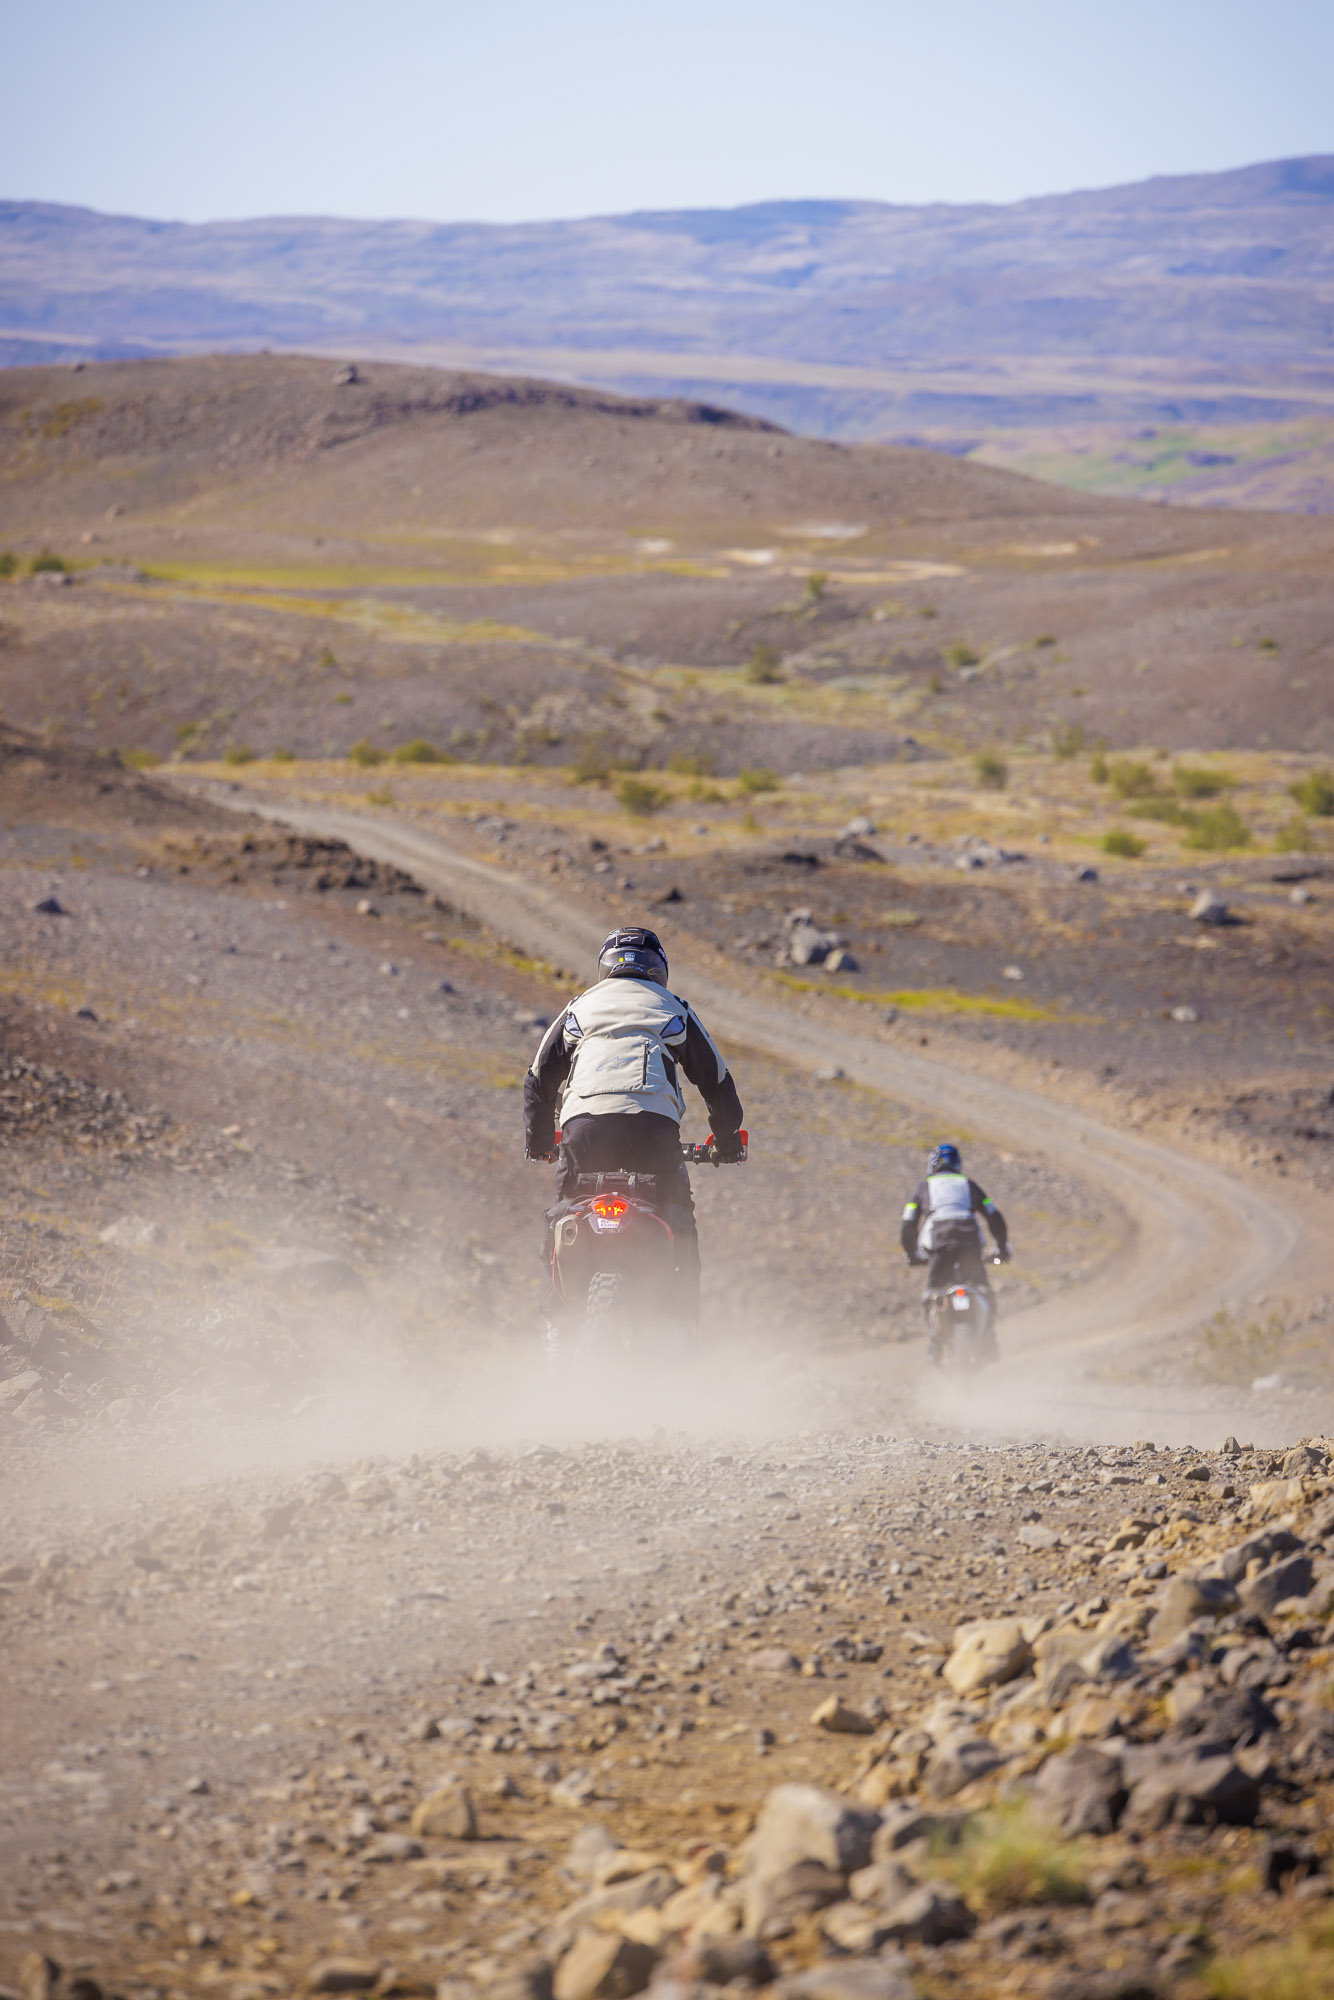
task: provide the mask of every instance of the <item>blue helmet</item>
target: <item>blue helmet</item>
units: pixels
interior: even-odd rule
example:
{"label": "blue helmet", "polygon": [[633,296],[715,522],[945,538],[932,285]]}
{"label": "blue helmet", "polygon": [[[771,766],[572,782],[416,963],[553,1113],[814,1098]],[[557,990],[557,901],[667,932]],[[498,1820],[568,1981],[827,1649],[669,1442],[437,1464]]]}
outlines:
{"label": "blue helmet", "polygon": [[961,1156],[958,1146],[952,1142],[942,1142],[936,1146],[929,1157],[927,1169],[928,1176],[940,1173],[959,1173],[963,1170]]}

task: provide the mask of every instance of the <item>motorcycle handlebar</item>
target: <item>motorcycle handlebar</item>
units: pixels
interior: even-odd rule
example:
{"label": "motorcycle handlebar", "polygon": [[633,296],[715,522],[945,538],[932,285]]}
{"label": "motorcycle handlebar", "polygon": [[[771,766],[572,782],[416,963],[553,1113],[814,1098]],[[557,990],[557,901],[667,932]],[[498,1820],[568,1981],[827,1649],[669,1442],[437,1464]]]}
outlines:
{"label": "motorcycle handlebar", "polygon": [[743,1164],[748,1156],[748,1132],[743,1128],[737,1135],[740,1143],[740,1152],[728,1159],[721,1159],[716,1151],[717,1142],[712,1132],[702,1144],[682,1144],[681,1151],[683,1161],[692,1164],[710,1164],[716,1167],[725,1164]]}

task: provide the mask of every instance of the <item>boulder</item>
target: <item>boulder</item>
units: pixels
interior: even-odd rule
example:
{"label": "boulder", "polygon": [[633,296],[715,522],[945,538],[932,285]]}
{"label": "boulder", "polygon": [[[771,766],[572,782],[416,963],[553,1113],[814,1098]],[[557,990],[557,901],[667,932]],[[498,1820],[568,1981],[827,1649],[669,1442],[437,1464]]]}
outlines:
{"label": "boulder", "polygon": [[812,1784],[786,1783],[770,1791],[762,1807],[751,1842],[749,1872],[755,1876],[773,1874],[795,1862],[812,1861],[845,1875],[869,1864],[873,1837],[881,1821],[879,1812],[852,1806],[846,1799]]}
{"label": "boulder", "polygon": [[966,1786],[991,1774],[1007,1760],[988,1738],[961,1732],[942,1741],[929,1757],[923,1775],[923,1790],[931,1797],[941,1799],[952,1797]]}
{"label": "boulder", "polygon": [[1129,1796],[1120,1757],[1086,1742],[1046,1759],[1037,1776],[1032,1795],[1034,1808],[1068,1837],[1084,1834],[1103,1835],[1114,1831]]}
{"label": "boulder", "polygon": [[841,1957],[825,1961],[782,1981],[776,1990],[783,2000],[916,2000],[916,1988],[905,1965],[899,1960],[882,1957],[858,1960]]}
{"label": "boulder", "polygon": [[625,2000],[646,1988],[658,1956],[652,1947],[617,1934],[588,1929],[581,1932],[556,1968],[553,1985],[555,2000]]}
{"label": "boulder", "polygon": [[1217,926],[1226,924],[1229,920],[1229,911],[1226,902],[1213,891],[1205,889],[1200,891],[1196,896],[1189,913],[1191,920],[1204,925]]}
{"label": "boulder", "polygon": [[838,1695],[830,1695],[815,1708],[810,1719],[814,1725],[829,1733],[852,1735],[870,1735],[875,1733],[877,1725],[871,1718],[845,1704]]}
{"label": "boulder", "polygon": [[1123,1817],[1124,1827],[1142,1831],[1160,1829],[1169,1825],[1252,1825],[1260,1807],[1261,1783],[1228,1754],[1166,1757],[1133,1785]]}
{"label": "boulder", "polygon": [[1270,1616],[1285,1600],[1305,1597],[1315,1582],[1315,1571],[1311,1558],[1304,1553],[1294,1553],[1238,1584],[1237,1595],[1244,1609],[1262,1617]]}
{"label": "boulder", "polygon": [[745,1884],[743,1906],[743,1930],[748,1934],[762,1939],[786,1935],[797,1921],[844,1899],[847,1883],[847,1874],[814,1860],[800,1860],[776,1871],[749,1877]]}
{"label": "boulder", "polygon": [[319,1994],[342,1994],[366,1992],[374,1988],[380,1977],[382,1966],[376,1961],[347,1958],[330,1958],[319,1962],[312,1968],[307,1981],[308,1991]]}
{"label": "boulder", "polygon": [[1199,1618],[1215,1619],[1237,1609],[1239,1601],[1235,1589],[1223,1578],[1176,1576],[1167,1583],[1150,1626],[1150,1637],[1158,1646],[1178,1638]]}
{"label": "boulder", "polygon": [[1210,1566],[1210,1570],[1234,1585],[1241,1581],[1253,1562],[1270,1563],[1280,1556],[1300,1550],[1303,1546],[1301,1539],[1287,1528],[1273,1528],[1251,1536],[1223,1552]]}
{"label": "boulder", "polygon": [[1033,1662],[1033,1652],[1020,1621],[1013,1619],[976,1621],[956,1628],[954,1649],[943,1670],[945,1679],[957,1695],[965,1697],[986,1688],[1004,1684],[1029,1671]]}

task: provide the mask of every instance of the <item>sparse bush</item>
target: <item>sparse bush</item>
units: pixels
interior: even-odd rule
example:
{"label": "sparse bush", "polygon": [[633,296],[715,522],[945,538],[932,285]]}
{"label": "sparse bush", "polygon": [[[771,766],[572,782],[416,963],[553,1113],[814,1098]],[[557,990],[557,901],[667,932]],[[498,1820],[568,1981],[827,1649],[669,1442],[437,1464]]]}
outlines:
{"label": "sparse bush", "polygon": [[2,550],[0,554],[0,578],[7,578],[13,575],[19,566],[17,557],[12,550]]}
{"label": "sparse bush", "polygon": [[322,648],[317,658],[316,666],[326,670],[336,668],[338,664],[336,656],[331,648],[327,645]]}
{"label": "sparse bush", "polygon": [[1183,838],[1186,847],[1206,851],[1224,851],[1249,846],[1252,837],[1250,829],[1232,805],[1220,804],[1198,815],[1192,815]]}
{"label": "sparse bush", "polygon": [[745,671],[747,680],[754,684],[765,685],[774,684],[782,680],[782,657],[777,647],[767,643],[759,643],[752,649]]}
{"label": "sparse bush", "polygon": [[1092,782],[1099,785],[1108,783],[1110,775],[1110,767],[1104,745],[1099,744],[1095,749],[1089,765],[1089,775]]}
{"label": "sparse bush", "polygon": [[1301,853],[1310,851],[1314,838],[1307,822],[1299,817],[1294,817],[1278,830],[1274,840],[1274,850],[1279,853]]}
{"label": "sparse bush", "polygon": [[677,751],[671,754],[668,759],[667,767],[669,771],[683,775],[698,777],[713,775],[715,767],[715,759],[707,753],[689,753]]}
{"label": "sparse bush", "polygon": [[781,781],[778,772],[766,767],[744,768],[738,775],[737,783],[740,790],[745,793],[752,794],[772,792],[780,789]]}
{"label": "sparse bush", "polygon": [[628,776],[623,778],[617,789],[617,797],[623,808],[633,816],[646,817],[661,811],[669,802],[669,795],[662,788],[636,777]]}
{"label": "sparse bush", "polygon": [[392,753],[393,761],[402,764],[442,764],[454,761],[448,753],[424,738],[415,738],[397,747]]}
{"label": "sparse bush", "polygon": [[1000,790],[1005,789],[1008,783],[1009,769],[1007,761],[995,750],[988,749],[980,752],[973,758],[973,767],[977,783],[984,789]]}
{"label": "sparse bush", "polygon": [[1173,768],[1172,779],[1176,792],[1184,798],[1199,799],[1216,797],[1231,786],[1233,781],[1228,773],[1178,764]]}
{"label": "sparse bush", "polygon": [[1155,792],[1158,788],[1157,779],[1149,764],[1123,759],[1116,759],[1107,768],[1107,781],[1121,798],[1134,798],[1146,796]]}
{"label": "sparse bush", "polygon": [[1277,654],[1280,650],[1278,642],[1271,637],[1261,637],[1257,643],[1257,651],[1263,654],[1270,655]]}
{"label": "sparse bush", "polygon": [[1334,769],[1312,770],[1289,788],[1290,794],[1304,813],[1318,817],[1334,817]]}
{"label": "sparse bush", "polygon": [[387,783],[379,787],[371,789],[366,795],[367,802],[378,807],[387,807],[395,804],[395,795],[391,786]]}
{"label": "sparse bush", "polygon": [[926,684],[927,690],[931,695],[937,695],[941,692],[942,684],[940,673],[934,670],[929,673]]}
{"label": "sparse bush", "polygon": [[956,641],[947,648],[946,657],[948,664],[956,670],[980,664],[980,656],[970,645],[963,641]]}
{"label": "sparse bush", "polygon": [[1202,1968],[1199,1977],[1208,2000],[1334,2000],[1334,1929],[1327,1922],[1314,1931],[1277,1942],[1254,1945],[1235,1956],[1215,1957]]}
{"label": "sparse bush", "polygon": [[820,571],[813,571],[808,576],[806,582],[807,595],[813,604],[819,602],[825,595],[829,581],[827,573]]}
{"label": "sparse bush", "polygon": [[288,747],[277,747],[269,753],[270,761],[289,763],[296,761],[296,753]]}
{"label": "sparse bush", "polygon": [[1146,850],[1147,843],[1143,838],[1123,828],[1114,828],[1105,835],[1102,842],[1103,850],[1109,854],[1132,859],[1139,859]]}
{"label": "sparse bush", "polygon": [[1084,1874],[1082,1844],[1053,1834],[1026,1802],[1004,1805],[969,1817],[957,1848],[942,1855],[945,1870],[969,1899],[990,1914],[1051,1904],[1068,1906],[1086,1903],[1090,1898]]}
{"label": "sparse bush", "polygon": [[1053,730],[1051,739],[1053,752],[1059,758],[1070,761],[1084,750],[1086,738],[1084,726],[1078,722],[1059,726]]}
{"label": "sparse bush", "polygon": [[571,775],[574,782],[581,784],[606,782],[610,775],[612,765],[609,739],[604,732],[595,732],[584,737],[578,747],[571,765]]}
{"label": "sparse bush", "polygon": [[1171,824],[1190,825],[1193,815],[1171,794],[1163,792],[1135,799],[1128,804],[1127,809],[1131,816],[1140,819],[1155,820]]}
{"label": "sparse bush", "polygon": [[256,760],[257,754],[248,744],[232,743],[227,746],[224,752],[224,763],[235,766],[244,765]]}
{"label": "sparse bush", "polygon": [[385,756],[384,751],[364,738],[353,744],[347,753],[348,761],[362,767],[373,767],[383,763]]}
{"label": "sparse bush", "polygon": [[1037,636],[1032,643],[1035,648],[1049,648],[1055,646],[1057,642],[1055,635],[1045,633]]}
{"label": "sparse bush", "polygon": [[57,553],[48,548],[44,548],[30,563],[30,574],[46,573],[65,573],[68,568],[66,561]]}
{"label": "sparse bush", "polygon": [[162,762],[161,755],[149,749],[131,749],[122,753],[122,762],[131,769],[148,769],[157,768]]}
{"label": "sparse bush", "polygon": [[1272,1311],[1266,1319],[1244,1320],[1228,1308],[1219,1308],[1200,1330],[1199,1372],[1209,1381],[1234,1385],[1249,1384],[1256,1376],[1270,1372],[1287,1339],[1287,1325],[1281,1313]]}
{"label": "sparse bush", "polygon": [[332,699],[335,705],[351,705],[354,696],[349,692],[344,691],[333,694]]}

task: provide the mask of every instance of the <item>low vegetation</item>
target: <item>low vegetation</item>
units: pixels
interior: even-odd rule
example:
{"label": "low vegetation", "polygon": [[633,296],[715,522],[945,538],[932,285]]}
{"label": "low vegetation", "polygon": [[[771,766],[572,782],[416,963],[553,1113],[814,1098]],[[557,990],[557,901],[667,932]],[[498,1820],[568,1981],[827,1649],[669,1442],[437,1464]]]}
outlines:
{"label": "low vegetation", "polygon": [[662,788],[635,776],[625,776],[617,787],[617,797],[622,807],[633,816],[646,817],[661,811],[669,802],[669,794]]}
{"label": "low vegetation", "polygon": [[1334,769],[1320,769],[1312,771],[1290,787],[1290,794],[1305,814],[1318,817],[1334,817]]}
{"label": "low vegetation", "polygon": [[984,789],[1003,790],[1008,785],[1009,769],[1007,761],[995,750],[988,749],[980,752],[973,758],[973,768],[977,783]]}
{"label": "low vegetation", "polygon": [[1245,1319],[1230,1308],[1219,1308],[1199,1331],[1198,1373],[1207,1381],[1234,1386],[1248,1386],[1254,1379],[1272,1371],[1289,1338],[1286,1318],[1276,1310],[1264,1318]]}
{"label": "low vegetation", "polygon": [[351,746],[347,753],[350,762],[360,767],[367,768],[376,766],[384,761],[386,752],[363,737]]}
{"label": "low vegetation", "polygon": [[760,685],[776,684],[782,680],[782,657],[777,647],[767,643],[762,643],[755,646],[750,655],[746,668],[747,681]]}
{"label": "low vegetation", "polygon": [[942,1855],[943,1870],[971,1902],[991,1914],[1044,1905],[1077,1905],[1090,1900],[1085,1876],[1083,1851],[1079,1842],[1062,1839],[1040,1820],[1025,1801],[975,1815],[969,1821],[960,1845]]}
{"label": "low vegetation", "polygon": [[1201,1970],[1201,1982],[1209,2000],[1334,2000],[1334,1926],[1326,1925],[1313,1932],[1282,1941],[1257,1945],[1235,1956],[1217,1957]]}
{"label": "low vegetation", "polygon": [[455,761],[451,754],[425,739],[417,737],[399,746],[392,753],[393,760],[400,764],[434,765],[451,763]]}
{"label": "low vegetation", "polygon": [[224,763],[233,766],[240,766],[256,761],[258,753],[249,745],[242,743],[230,743],[224,751]]}
{"label": "low vegetation", "polygon": [[744,768],[738,775],[737,783],[741,792],[751,794],[775,792],[780,788],[782,782],[778,773],[769,767]]}
{"label": "low vegetation", "polygon": [[1252,837],[1250,828],[1232,805],[1224,803],[1211,808],[1198,815],[1182,815],[1186,822],[1182,838],[1184,845],[1192,849],[1206,851],[1231,851],[1249,846]]}
{"label": "low vegetation", "polygon": [[64,558],[49,548],[44,548],[31,560],[30,569],[31,574],[50,573],[66,573],[69,567]]}
{"label": "low vegetation", "polygon": [[1147,843],[1143,838],[1123,828],[1114,828],[1105,835],[1101,843],[1104,851],[1108,854],[1130,859],[1138,859],[1145,853]]}

